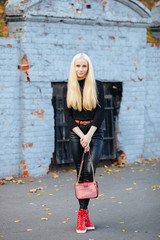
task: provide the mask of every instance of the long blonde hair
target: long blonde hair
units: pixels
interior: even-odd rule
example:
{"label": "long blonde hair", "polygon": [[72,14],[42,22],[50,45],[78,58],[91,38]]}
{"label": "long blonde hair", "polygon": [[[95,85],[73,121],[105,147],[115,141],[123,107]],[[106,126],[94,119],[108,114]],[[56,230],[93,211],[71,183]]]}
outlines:
{"label": "long blonde hair", "polygon": [[[98,103],[97,95],[97,91],[96,82],[94,76],[93,67],[90,59],[87,55],[83,53],[79,53],[73,57],[70,68],[70,70],[68,82],[67,101],[67,107],[70,108],[72,107],[74,110],[78,110],[81,111],[82,109],[82,103],[83,105],[83,109],[87,110],[91,110],[95,108]],[[74,65],[76,60],[80,58],[81,58],[85,59],[88,63],[88,72],[85,80],[85,84],[83,90],[83,104],[82,102],[82,98],[79,84]]]}

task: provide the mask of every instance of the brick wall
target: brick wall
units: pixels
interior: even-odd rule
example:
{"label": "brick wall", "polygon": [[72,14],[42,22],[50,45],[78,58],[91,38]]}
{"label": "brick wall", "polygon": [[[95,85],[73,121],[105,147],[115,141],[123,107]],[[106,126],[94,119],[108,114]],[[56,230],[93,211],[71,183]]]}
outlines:
{"label": "brick wall", "polygon": [[20,101],[19,96],[20,88],[19,90],[20,75],[17,67],[19,59],[19,45],[16,39],[0,38],[0,67],[1,71],[0,76],[0,147],[0,176],[6,176],[12,174],[19,175],[20,151],[19,145],[20,143]]}
{"label": "brick wall", "polygon": [[145,113],[145,145],[144,158],[155,158],[160,157],[160,109],[159,105],[160,97],[160,48],[153,44],[147,44],[146,59],[146,67],[147,71],[146,80],[146,92]]}
{"label": "brick wall", "polygon": [[[90,56],[94,67],[96,79],[106,82],[110,82],[119,81],[123,82],[123,94],[120,113],[118,121],[119,130],[118,137],[118,147],[126,153],[127,157],[127,162],[133,162],[142,158],[144,145],[144,112],[145,90],[145,40],[146,28],[131,28],[120,26],[109,26],[89,25],[56,23],[50,22],[51,23],[26,22],[26,29],[27,33],[23,47],[24,51],[27,56],[30,63],[29,71],[29,81],[25,80],[23,91],[25,96],[24,103],[28,108],[25,112],[26,120],[24,130],[27,143],[33,143],[32,149],[26,148],[24,154],[24,159],[33,158],[38,160],[38,151],[45,160],[48,159],[53,151],[53,112],[50,103],[52,94],[50,84],[52,82],[66,82],[68,77],[69,68],[71,60],[76,53],[80,52],[84,52]],[[32,115],[32,113],[38,109],[44,112],[44,120],[37,119],[36,114]],[[36,171],[32,164],[27,161],[27,165],[30,172]],[[41,149],[38,149],[38,145],[36,141],[37,136],[39,139],[39,144],[41,144]],[[40,132],[47,138],[44,143],[44,138],[40,138]],[[31,125],[34,120],[39,120],[33,127]],[[51,147],[47,147],[47,142],[51,143]],[[42,129],[44,124],[49,128]],[[42,151],[43,145],[47,152]],[[30,126],[30,132],[25,130]],[[37,98],[39,103],[34,104]],[[48,126],[45,121],[50,122]],[[35,138],[32,132],[36,134]]]}
{"label": "brick wall", "polygon": [[[106,13],[112,13],[115,8],[115,4],[119,4],[118,13],[114,12],[113,16],[107,15],[108,21],[98,18],[95,20],[92,10],[94,10],[99,3],[95,2],[92,7],[84,10],[75,4],[74,7],[68,0],[65,7],[69,7],[69,12],[65,13],[66,9],[61,5],[61,1],[54,2],[53,6],[50,6],[50,1],[40,1],[38,5],[33,5],[30,9],[25,21],[10,21],[8,26],[11,37],[15,37],[18,39],[0,39],[1,46],[0,49],[4,52],[0,56],[1,61],[0,64],[4,70],[1,80],[1,116],[2,120],[0,124],[3,134],[0,140],[3,147],[0,151],[0,164],[1,168],[0,176],[16,174],[31,175],[38,175],[45,174],[49,166],[54,148],[54,114],[51,102],[53,89],[51,87],[51,83],[56,82],[67,82],[70,64],[73,56],[79,52],[84,52],[89,55],[93,63],[96,79],[105,82],[123,82],[122,103],[121,101],[120,113],[117,119],[117,148],[124,151],[126,155],[128,163],[151,157],[154,148],[154,155],[159,156],[158,144],[159,142],[159,136],[155,130],[159,123],[158,114],[154,100],[155,94],[158,99],[158,67],[159,49],[146,46],[146,29],[143,24],[147,19],[137,18],[137,13],[131,8],[124,7],[121,3],[111,2],[109,6],[105,5],[97,8],[97,17],[102,10],[103,12],[102,17]],[[150,90],[152,86],[151,81],[155,83],[154,93]],[[74,14],[80,14],[77,11],[83,12],[81,16]],[[116,22],[116,17],[123,22]],[[67,13],[71,18],[64,17]],[[152,62],[147,60],[152,58]],[[49,5],[52,10],[48,9]]]}

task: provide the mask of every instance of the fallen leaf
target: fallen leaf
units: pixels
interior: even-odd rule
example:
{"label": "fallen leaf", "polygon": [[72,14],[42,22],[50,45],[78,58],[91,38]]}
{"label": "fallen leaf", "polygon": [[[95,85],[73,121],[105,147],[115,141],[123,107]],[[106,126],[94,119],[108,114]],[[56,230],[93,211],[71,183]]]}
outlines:
{"label": "fallen leaf", "polygon": [[122,170],[113,170],[113,174],[114,173],[122,172]]}
{"label": "fallen leaf", "polygon": [[28,192],[33,193],[37,192],[37,189],[29,189],[31,190]]}
{"label": "fallen leaf", "polygon": [[92,206],[95,206],[95,204],[92,204]]}
{"label": "fallen leaf", "polygon": [[6,182],[7,181],[10,181],[14,179],[12,176],[8,176],[10,177],[5,177]]}
{"label": "fallen leaf", "polygon": [[116,197],[111,197],[109,198],[114,199]]}
{"label": "fallen leaf", "polygon": [[48,220],[48,218],[41,218],[41,220]]}
{"label": "fallen leaf", "polygon": [[55,173],[52,173],[53,177],[54,178],[58,178],[60,176]]}
{"label": "fallen leaf", "polygon": [[133,184],[134,185],[136,185],[135,181]]}
{"label": "fallen leaf", "polygon": [[53,194],[49,194],[49,196],[53,196]]}
{"label": "fallen leaf", "polygon": [[66,220],[70,220],[70,218],[66,218]]}
{"label": "fallen leaf", "polygon": [[104,175],[105,174],[98,174],[100,175],[98,176],[102,178]]}
{"label": "fallen leaf", "polygon": [[52,213],[48,213],[47,215],[52,215]]}
{"label": "fallen leaf", "polygon": [[37,194],[37,196],[40,196],[40,194]]}
{"label": "fallen leaf", "polygon": [[125,229],[122,229],[122,232],[125,232]]}
{"label": "fallen leaf", "polygon": [[140,169],[139,172],[143,172],[143,169]]}
{"label": "fallen leaf", "polygon": [[28,203],[31,205],[38,206],[34,203]]}
{"label": "fallen leaf", "polygon": [[120,224],[124,224],[124,222],[120,222]]}
{"label": "fallen leaf", "polygon": [[3,185],[7,183],[7,181],[5,180],[0,180],[0,185]]}
{"label": "fallen leaf", "polygon": [[20,220],[16,220],[13,222],[17,223],[21,221]]}
{"label": "fallen leaf", "polygon": [[156,188],[155,184],[153,187],[152,185],[152,189],[156,189]]}
{"label": "fallen leaf", "polygon": [[136,233],[140,231],[138,230],[133,231],[136,232]]}
{"label": "fallen leaf", "polygon": [[107,169],[106,172],[112,172],[112,169]]}
{"label": "fallen leaf", "polygon": [[105,200],[105,198],[101,198],[101,200]]}
{"label": "fallen leaf", "polygon": [[33,179],[29,179],[31,180],[24,182],[27,183],[33,182]]}
{"label": "fallen leaf", "polygon": [[48,208],[43,209],[47,211],[51,209]]}
{"label": "fallen leaf", "polygon": [[146,171],[150,171],[150,169],[146,169]]}
{"label": "fallen leaf", "polygon": [[99,197],[104,196],[104,194],[100,194]]}
{"label": "fallen leaf", "polygon": [[118,204],[122,204],[122,202],[118,202]]}
{"label": "fallen leaf", "polygon": [[48,188],[48,186],[44,186],[44,188]]}
{"label": "fallen leaf", "polygon": [[21,181],[23,180],[19,180],[18,179],[17,184],[21,184],[25,182]]}
{"label": "fallen leaf", "polygon": [[110,228],[110,226],[106,226],[106,228]]}
{"label": "fallen leaf", "polygon": [[26,231],[32,231],[32,229],[26,229]]}
{"label": "fallen leaf", "polygon": [[130,188],[126,188],[127,191],[129,191],[133,189],[131,186]]}
{"label": "fallen leaf", "polygon": [[43,193],[45,193],[45,191],[40,191]]}
{"label": "fallen leaf", "polygon": [[40,180],[37,182],[41,183],[43,181]]}

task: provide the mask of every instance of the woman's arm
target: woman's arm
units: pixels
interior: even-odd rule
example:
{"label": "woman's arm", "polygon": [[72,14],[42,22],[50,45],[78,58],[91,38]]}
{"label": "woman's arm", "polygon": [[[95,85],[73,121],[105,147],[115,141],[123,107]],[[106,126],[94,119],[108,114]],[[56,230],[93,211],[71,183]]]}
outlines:
{"label": "woman's arm", "polygon": [[97,127],[95,126],[91,126],[87,134],[82,136],[80,140],[80,142],[83,148],[85,148],[85,152],[88,152],[90,149],[90,143],[93,135],[97,129]]}
{"label": "woman's arm", "polygon": [[74,127],[72,130],[74,133],[80,137],[80,142],[86,153],[87,152],[90,150],[90,143],[93,135],[97,129],[97,127],[93,126],[91,126],[91,127],[86,135],[83,133],[79,127]]}
{"label": "woman's arm", "polygon": [[76,128],[75,126],[72,130],[74,133],[80,137],[80,140],[84,135],[84,134],[78,126]]}

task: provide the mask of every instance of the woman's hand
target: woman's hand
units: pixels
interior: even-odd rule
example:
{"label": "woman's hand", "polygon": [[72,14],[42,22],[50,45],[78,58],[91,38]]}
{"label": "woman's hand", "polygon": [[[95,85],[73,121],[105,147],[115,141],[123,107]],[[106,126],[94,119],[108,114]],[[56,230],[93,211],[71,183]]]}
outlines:
{"label": "woman's hand", "polygon": [[80,138],[80,143],[84,149],[85,152],[88,152],[90,149],[90,143],[93,135],[97,128],[98,127],[92,126],[91,126],[87,134],[85,135],[78,126],[72,129],[74,133],[75,132]]}
{"label": "woman's hand", "polygon": [[89,139],[87,135],[84,135],[80,140],[80,142],[83,148],[84,148],[84,152],[87,153],[85,152],[89,152],[90,148],[90,144],[89,146],[91,139]]}
{"label": "woman's hand", "polygon": [[98,127],[92,126],[91,127],[86,135],[85,135],[80,138],[80,142],[82,146],[83,147],[85,152],[88,152],[90,149],[90,144],[92,137],[95,132],[97,128]]}
{"label": "woman's hand", "polygon": [[91,141],[91,137],[87,132],[87,134],[81,137],[80,142],[83,148],[87,148],[89,145]]}

